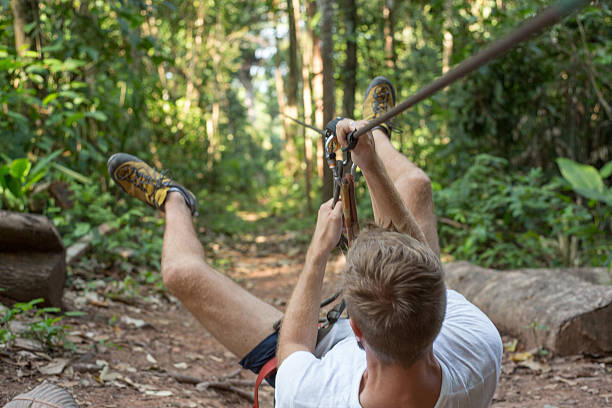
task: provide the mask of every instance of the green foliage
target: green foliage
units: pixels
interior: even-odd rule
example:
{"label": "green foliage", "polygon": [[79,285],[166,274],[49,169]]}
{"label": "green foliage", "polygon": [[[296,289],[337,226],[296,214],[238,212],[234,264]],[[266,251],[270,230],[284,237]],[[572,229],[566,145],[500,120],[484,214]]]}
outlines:
{"label": "green foliage", "polygon": [[601,220],[601,214],[591,208],[575,204],[563,191],[563,185],[557,181],[547,182],[541,169],[533,168],[525,174],[510,172],[506,159],[480,154],[464,175],[445,188],[437,187],[435,192],[436,210],[439,217],[441,244],[444,250],[458,258],[472,261],[482,265],[503,269],[532,266],[569,266],[589,264],[610,265],[612,258],[610,251],[610,222]]}
{"label": "green foliage", "polygon": [[[60,308],[50,307],[38,308],[37,305],[43,302],[43,299],[35,299],[29,302],[15,303],[13,306],[4,308],[4,313],[0,322],[0,344],[11,344],[17,336],[24,336],[38,341],[49,350],[51,350],[61,347],[68,349],[73,349],[74,345],[69,342],[65,337],[65,332],[71,326],[60,324],[65,316],[72,317],[84,315],[79,312],[67,312],[63,315],[56,315],[60,312]],[[16,318],[25,319],[28,329],[25,333],[14,333],[10,327],[10,322],[15,320]]]}
{"label": "green foliage", "polygon": [[[163,221],[109,182],[105,162],[112,153],[125,150],[157,166],[171,169],[173,177],[196,193],[200,206],[199,232],[228,235],[235,239],[263,230],[298,230],[300,239],[307,240],[316,212],[306,210],[303,158],[311,135],[283,141],[275,74],[287,75],[286,38],[272,38],[286,29],[283,2],[255,1],[145,2],[134,0],[117,2],[53,0],[39,3],[39,21],[28,24],[28,49],[19,54],[15,48],[14,16],[8,0],[0,3],[0,205],[2,209],[43,212],[54,220],[67,246],[103,223],[111,223],[113,234],[95,237],[96,258],[132,273],[134,264],[144,265],[151,275],[139,270],[132,278],[137,285],[150,280],[161,287],[158,269]],[[578,13],[403,114],[396,122],[405,132],[393,135],[392,141],[445,188],[436,190],[438,214],[456,224],[441,224],[442,245],[455,256],[501,267],[545,265],[609,264],[609,189],[604,182],[612,171],[608,141],[612,120],[601,98],[611,94],[612,14],[609,3],[596,1]],[[358,3],[359,16],[354,38],[358,44],[357,101],[374,75],[387,75],[397,85],[398,99],[404,99],[440,75],[444,32],[453,37],[452,66],[548,5],[544,0],[453,2],[449,15],[444,1],[384,3],[394,8],[394,53],[387,53],[382,0]],[[334,33],[337,101],[341,100],[346,73],[342,71],[348,22],[341,19]],[[75,197],[74,209],[62,210],[38,187],[57,180],[67,181]],[[572,190],[589,201],[576,200],[564,181],[553,179],[555,160],[560,154],[599,169],[600,183],[592,169],[557,161]],[[357,187],[360,220],[373,216],[363,181]],[[303,27],[319,30],[320,11],[312,17],[302,9]],[[269,16],[281,17],[276,25]],[[274,53],[281,58],[277,68]]]}
{"label": "green foliage", "polygon": [[21,158],[12,160],[5,158],[6,164],[0,164],[0,208],[4,208],[16,210],[21,210],[25,209],[32,187],[38,182],[45,177],[53,161],[61,152],[57,151],[40,160],[32,167],[32,162],[27,158]]}
{"label": "green foliage", "polygon": [[[94,236],[94,245],[97,250],[96,254],[100,261],[112,261],[122,259],[122,253],[129,253],[130,262],[158,267],[161,254],[162,230],[163,220],[156,217],[153,212],[139,203],[136,206],[130,197],[116,202],[115,197],[108,191],[102,193],[100,185],[93,184],[85,185],[77,183],[71,183],[74,196],[74,207],[68,212],[52,206],[46,209],[46,215],[50,217],[59,231],[65,244],[69,245],[88,233],[92,232]],[[106,223],[114,232],[102,237],[96,228],[94,228]]]}
{"label": "green foliage", "polygon": [[606,189],[603,180],[612,174],[612,161],[609,162],[599,171],[592,166],[579,164],[569,159],[563,158],[558,158],[557,163],[562,175],[569,183],[575,192],[585,197],[596,201],[600,201],[612,206],[612,187]]}

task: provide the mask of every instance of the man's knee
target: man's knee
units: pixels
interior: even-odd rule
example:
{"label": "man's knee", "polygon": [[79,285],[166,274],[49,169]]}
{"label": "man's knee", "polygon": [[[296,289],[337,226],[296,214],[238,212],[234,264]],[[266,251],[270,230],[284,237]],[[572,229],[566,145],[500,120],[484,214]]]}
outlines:
{"label": "man's knee", "polygon": [[432,192],[431,181],[426,173],[419,169],[419,170],[403,176],[396,182],[396,188],[401,195],[406,199],[409,199],[414,202],[423,202],[423,200],[432,200]]}

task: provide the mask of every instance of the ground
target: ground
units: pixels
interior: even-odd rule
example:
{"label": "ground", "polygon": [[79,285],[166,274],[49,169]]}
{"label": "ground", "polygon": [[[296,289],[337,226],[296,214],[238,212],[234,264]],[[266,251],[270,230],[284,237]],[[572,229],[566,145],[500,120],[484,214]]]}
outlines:
{"label": "ground", "polygon": [[[45,380],[69,389],[81,407],[252,407],[248,399],[255,376],[243,370],[237,370],[238,357],[225,350],[172,296],[159,288],[159,282],[136,287],[130,292],[108,283],[112,281],[129,282],[129,274],[138,274],[138,266],[126,268],[114,263],[110,265],[98,264],[90,257],[72,268],[72,275],[65,293],[65,308],[85,312],[84,316],[67,318],[61,322],[71,326],[66,332],[68,340],[76,345],[76,351],[43,350],[34,342],[19,341],[11,348],[0,349],[0,406]],[[534,353],[513,348],[514,339],[504,335],[505,349],[500,383],[493,401],[493,407],[599,407],[612,406],[612,357],[577,356],[532,358]],[[302,267],[305,250],[304,240],[293,234],[278,235],[266,234],[244,239],[219,239],[206,245],[206,252],[221,269],[241,285],[282,310]],[[343,261],[342,255],[337,255],[331,263],[327,273],[325,287],[327,293],[333,293]],[[261,407],[273,407],[273,389],[266,384],[260,390]],[[208,381],[208,387],[194,384]],[[12,329],[19,331],[18,319]]]}

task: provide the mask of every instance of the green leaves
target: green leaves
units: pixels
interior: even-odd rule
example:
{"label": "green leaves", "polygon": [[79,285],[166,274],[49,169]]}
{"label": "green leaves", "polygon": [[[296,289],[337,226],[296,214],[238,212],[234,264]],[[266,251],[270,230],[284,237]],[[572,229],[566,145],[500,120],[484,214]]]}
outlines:
{"label": "green leaves", "polygon": [[603,180],[612,174],[612,161],[607,163],[600,171],[589,165],[580,164],[566,158],[558,158],[556,161],[559,167],[561,173],[565,180],[567,180],[574,191],[579,194],[587,198],[607,203],[612,206],[612,188],[606,189]]}
{"label": "green leaves", "polygon": [[59,150],[38,160],[34,166],[28,158],[9,159],[5,164],[0,165],[0,200],[4,199],[5,204],[9,209],[22,210],[25,206],[26,197],[29,193],[32,187],[46,175],[53,162],[63,151]]}
{"label": "green leaves", "polygon": [[[444,246],[444,251],[459,259],[469,260],[482,265],[504,269],[545,266],[569,266],[586,264],[605,265],[612,262],[610,224],[612,210],[610,206],[577,205],[569,196],[562,193],[563,184],[560,179],[547,181],[541,169],[535,168],[526,173],[510,172],[508,161],[487,155],[478,155],[465,174],[448,186],[434,191],[439,227],[440,241]],[[596,188],[600,185],[601,173],[565,159],[560,161],[565,166],[565,170],[578,186]],[[577,245],[573,251],[567,243],[574,241]],[[597,190],[587,190],[593,196]]]}
{"label": "green leaves", "polygon": [[17,179],[25,179],[25,178],[29,172],[31,165],[30,161],[26,158],[17,159],[13,160],[9,167],[9,171],[11,176]]}

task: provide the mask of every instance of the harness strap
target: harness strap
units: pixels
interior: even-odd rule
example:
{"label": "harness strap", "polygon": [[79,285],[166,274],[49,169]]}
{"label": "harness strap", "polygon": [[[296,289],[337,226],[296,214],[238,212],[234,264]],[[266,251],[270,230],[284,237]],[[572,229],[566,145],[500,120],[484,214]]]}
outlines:
{"label": "harness strap", "polygon": [[271,375],[276,372],[277,368],[278,368],[277,363],[277,357],[275,356],[266,362],[260,371],[256,380],[254,391],[254,403],[253,408],[259,408],[258,401],[258,390],[261,383]]}

